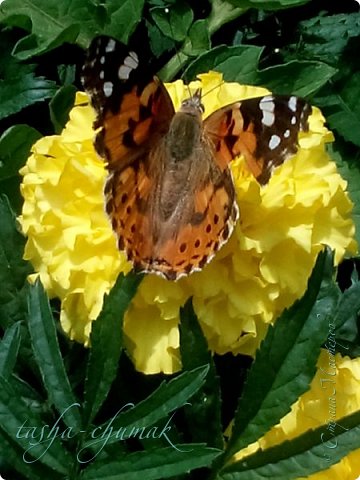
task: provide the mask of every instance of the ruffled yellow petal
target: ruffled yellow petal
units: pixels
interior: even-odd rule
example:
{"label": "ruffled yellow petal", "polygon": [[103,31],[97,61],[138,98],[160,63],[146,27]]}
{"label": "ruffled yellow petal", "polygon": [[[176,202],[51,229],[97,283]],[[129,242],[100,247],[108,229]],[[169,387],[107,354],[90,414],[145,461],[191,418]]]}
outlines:
{"label": "ruffled yellow petal", "polygon": [[[336,262],[340,261],[346,253],[355,253],[354,227],[351,217],[352,204],[346,192],[346,183],[340,176],[325,150],[325,143],[332,140],[332,134],[326,130],[321,113],[315,108],[310,120],[310,132],[301,134],[299,151],[293,158],[277,169],[267,186],[260,187],[249,172],[242,157],[235,159],[231,166],[234,178],[241,217],[230,241],[203,270],[175,283],[150,275],[142,283],[125,318],[126,345],[137,369],[147,373],[165,372],[170,374],[180,368],[178,324],[180,307],[190,296],[211,349],[219,353],[233,352],[253,355],[266,332],[267,326],[287,307],[303,294],[317,254],[325,243],[336,250]],[[23,179],[21,190],[25,200],[20,221],[27,238],[25,257],[31,261],[50,295],[59,297],[62,303],[61,320],[64,329],[72,339],[87,343],[92,323],[101,309],[104,293],[109,291],[120,271],[127,273],[131,266],[117,249],[115,237],[104,209],[103,189],[106,173],[103,161],[96,156],[92,143],[94,114],[84,93],[78,93],[67,125],[61,135],[43,138],[34,145],[32,154],[21,172]],[[235,101],[269,93],[265,89],[223,82],[220,74],[210,71],[189,86],[191,92],[202,85],[206,116],[216,109]],[[190,92],[181,81],[166,85],[176,108]]]}

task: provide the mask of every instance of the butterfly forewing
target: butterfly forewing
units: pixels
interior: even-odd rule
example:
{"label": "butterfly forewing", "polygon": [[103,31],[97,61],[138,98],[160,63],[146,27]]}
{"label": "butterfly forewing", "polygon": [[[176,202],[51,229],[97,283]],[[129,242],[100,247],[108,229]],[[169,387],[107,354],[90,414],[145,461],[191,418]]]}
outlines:
{"label": "butterfly forewing", "polygon": [[143,155],[158,138],[166,133],[174,111],[171,100],[163,84],[146,69],[140,61],[138,54],[114,39],[105,36],[101,36],[94,39],[89,48],[83,71],[82,80],[85,88],[97,113],[95,128],[102,127],[96,138],[95,145],[97,152],[107,160],[109,170],[114,169],[118,170],[127,166]]}
{"label": "butterfly forewing", "polygon": [[308,118],[311,112],[311,106],[303,99],[293,96],[277,96],[267,95],[267,96],[245,100],[222,108],[210,115],[204,122],[204,129],[212,140],[215,148],[215,154],[224,165],[238,155],[243,154],[252,173],[261,184],[267,183],[273,170],[297,151],[298,135],[299,131],[306,131],[308,127]]}

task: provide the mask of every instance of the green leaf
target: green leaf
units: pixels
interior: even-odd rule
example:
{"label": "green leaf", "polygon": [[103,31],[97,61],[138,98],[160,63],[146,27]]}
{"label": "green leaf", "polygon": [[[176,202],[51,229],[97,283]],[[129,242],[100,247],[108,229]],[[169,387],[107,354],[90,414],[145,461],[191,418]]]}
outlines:
{"label": "green leaf", "polygon": [[268,0],[270,1],[264,0],[228,0],[237,7],[244,8],[252,8],[268,10],[275,10],[294,7],[302,5],[307,3],[311,0]]}
{"label": "green leaf", "polygon": [[296,94],[300,96],[307,96],[315,92],[336,74],[337,70],[330,66],[320,62],[306,61],[292,61],[286,64],[273,66],[262,70],[258,70],[258,65],[262,49],[258,47],[241,45],[230,47],[224,46],[216,47],[202,55],[196,60],[190,64],[184,75],[186,78],[193,79],[200,73],[210,70],[218,71],[222,73],[225,81],[236,81],[243,84],[249,84],[263,86],[268,88],[275,93],[282,94]]}
{"label": "green leaf", "polygon": [[[49,410],[48,406],[41,395],[41,393],[36,391],[35,388],[25,381],[17,376],[15,372],[8,379],[11,385],[17,393],[17,395],[21,397],[27,408],[36,414],[42,415],[44,413],[49,414]],[[34,371],[35,369],[31,364],[28,369]]]}
{"label": "green leaf", "polygon": [[168,37],[164,35],[156,25],[154,25],[148,21],[146,21],[146,25],[148,33],[151,51],[156,57],[160,57],[163,53],[174,48],[174,41]]}
{"label": "green leaf", "polygon": [[54,438],[49,434],[50,426],[43,424],[39,416],[30,411],[9,382],[4,377],[0,375],[0,430],[4,431],[15,443],[21,447],[24,452],[23,456],[24,462],[38,461],[58,472],[66,474],[71,464],[70,458],[60,443],[58,438]]}
{"label": "green leaf", "polygon": [[[125,428],[129,431],[133,428],[137,428],[141,426],[149,427],[165,417],[171,412],[185,405],[187,402],[203,384],[208,371],[208,366],[201,366],[189,372],[185,372],[166,383],[164,382],[150,395],[144,400],[136,405],[132,404],[122,405],[112,422],[112,426],[114,434],[109,437],[107,441],[108,445],[117,441],[116,431]],[[85,448],[93,447],[97,448],[98,440],[90,440],[86,443]],[[98,427],[99,432],[104,432],[109,422],[105,422],[104,424]],[[125,408],[131,408],[124,412]]]}
{"label": "green leaf", "polygon": [[20,324],[16,323],[6,330],[3,338],[0,342],[0,373],[6,380],[11,375],[16,362],[21,340],[20,333]]}
{"label": "green leaf", "polygon": [[83,47],[87,47],[94,35],[102,33],[115,36],[126,43],[130,34],[140,20],[143,6],[145,0],[109,0],[104,4],[79,0],[63,0],[59,2],[55,0],[6,0],[1,4],[0,13],[0,21],[6,24],[18,26],[27,30],[30,34],[19,41],[14,50],[14,54],[19,59],[25,60],[53,49],[65,43],[76,43]]}
{"label": "green leaf", "polygon": [[129,38],[132,33],[139,22],[141,21],[145,0],[123,0],[120,2],[117,0],[107,0],[106,4],[107,16],[107,23],[101,32],[119,39],[124,43],[128,43]]}
{"label": "green leaf", "polygon": [[193,12],[189,6],[184,2],[174,4],[170,9],[168,13],[163,7],[154,7],[150,12],[155,23],[164,35],[177,41],[181,41],[185,40],[188,31],[193,21]]}
{"label": "green leaf", "polygon": [[22,288],[27,276],[31,271],[29,264],[22,259],[24,245],[25,241],[24,237],[20,234],[16,227],[16,219],[5,196],[0,197],[0,216],[1,220],[0,237],[0,306],[2,307],[7,303],[13,301],[17,303],[19,291]]}
{"label": "green leaf", "polygon": [[326,112],[327,121],[331,129],[335,129],[345,140],[353,143],[358,146],[360,146],[360,72],[354,72],[342,87],[340,87],[335,95],[337,102],[332,108],[331,114]]}
{"label": "green leaf", "polygon": [[67,85],[60,88],[51,100],[49,104],[50,112],[50,116],[52,123],[54,127],[55,133],[60,134],[63,129],[69,118],[69,113],[72,108],[74,104],[76,92],[77,90],[75,86],[71,85]]}
{"label": "green leaf", "polygon": [[73,43],[79,37],[85,44],[89,43],[91,36],[89,29],[96,26],[92,17],[95,19],[94,11],[97,8],[89,1],[87,9],[84,1],[78,0],[73,1],[69,0],[62,1],[61,4],[55,0],[51,0],[36,2],[33,0],[6,0],[1,4],[0,15],[0,21],[4,23],[25,28],[27,31],[32,33],[18,42],[14,50],[14,54],[20,59],[24,60],[43,53],[59,46],[66,42]]}
{"label": "green leaf", "polygon": [[331,338],[331,345],[325,345],[331,352],[331,346],[335,342],[337,351],[340,351],[343,355],[347,355],[351,356],[353,352],[359,349],[359,336],[358,317],[360,310],[360,282],[356,281],[344,292],[338,306],[334,322],[336,329]]}
{"label": "green leaf", "polygon": [[159,480],[172,477],[178,475],[184,474],[194,469],[209,466],[212,462],[222,451],[197,444],[188,444],[164,448],[151,451],[142,451],[126,455],[125,459],[103,463],[99,462],[89,466],[83,473],[82,480],[97,480],[100,478],[103,480],[144,480]]}
{"label": "green leaf", "polygon": [[66,86],[68,86],[75,82],[76,76],[76,65],[74,64],[68,65],[64,64],[63,65],[59,65],[58,64],[57,71],[61,85]]}
{"label": "green leaf", "polygon": [[14,114],[27,107],[37,102],[42,101],[47,98],[52,97],[56,90],[56,83],[43,77],[38,77],[32,72],[27,72],[25,75],[19,75],[16,79],[6,80],[0,80],[0,103],[1,107],[0,114],[0,119],[6,118],[8,116]]}
{"label": "green leaf", "polygon": [[[28,480],[42,480],[45,478],[51,478],[55,480],[61,480],[64,478],[62,474],[59,474],[54,470],[47,467],[38,461],[31,463],[26,463],[23,458],[23,451],[7,434],[0,429],[0,444],[2,448],[0,455],[0,468],[3,467],[3,458],[5,461],[5,465],[9,467],[9,472],[15,470]],[[0,472],[8,478],[5,468]]]}
{"label": "green leaf", "polygon": [[128,274],[127,276],[119,275],[117,280],[109,295],[104,297],[104,304],[101,312],[96,321],[92,324],[91,343],[92,347],[90,352],[85,385],[84,417],[89,424],[92,421],[96,414],[99,410],[109,391],[116,374],[119,360],[122,349],[122,327],[124,315],[136,291],[143,276],[134,274]]}
{"label": "green leaf", "polygon": [[296,480],[300,478],[307,478],[314,473],[327,469],[338,462],[346,455],[360,447],[360,411],[349,416],[323,426],[315,430],[309,431],[291,441],[287,441],[274,447],[258,452],[239,461],[224,469],[217,478],[221,480],[254,480],[274,478],[278,480]]}
{"label": "green leaf", "polygon": [[318,90],[331,78],[337,73],[336,69],[324,63],[312,61],[297,61],[295,60],[285,64],[273,66],[259,71],[256,84],[266,87],[276,94],[294,94],[299,96],[306,97],[312,94]]}
{"label": "green leaf", "polygon": [[189,46],[186,46],[183,51],[186,55],[193,56],[197,56],[201,54],[210,49],[210,38],[208,28],[208,24],[207,20],[198,20],[192,24],[189,30],[188,34],[188,38],[190,42]]}
{"label": "green leaf", "polygon": [[8,179],[14,176],[19,176],[18,171],[24,164],[29,155],[31,146],[41,137],[41,134],[33,128],[27,125],[18,124],[11,127],[2,134],[0,138],[0,180]]}
{"label": "green leaf", "polygon": [[296,55],[306,58],[316,59],[326,62],[339,68],[339,62],[351,38],[360,36],[360,12],[349,13],[325,16],[322,14],[304,21],[299,24],[302,41],[300,45],[296,49]]}
{"label": "green leaf", "polygon": [[35,357],[40,370],[45,387],[48,393],[49,399],[58,411],[66,425],[71,428],[80,429],[81,425],[81,421],[77,403],[66,374],[59,347],[54,321],[46,294],[39,280],[34,284],[29,287],[28,302],[28,325]]}
{"label": "green leaf", "polygon": [[333,274],[333,257],[327,249],[319,254],[315,267],[309,281],[307,290],[303,297],[281,315],[274,325],[270,326],[266,337],[257,352],[256,357],[249,372],[242,396],[235,417],[235,421],[225,458],[230,458],[233,454],[258,439],[290,411],[291,405],[307,390],[316,370],[316,363],[320,352],[320,348],[327,338],[329,333],[329,320],[337,305],[339,298],[339,291],[332,278]]}
{"label": "green leaf", "polygon": [[199,442],[206,442],[207,445],[217,448],[223,448],[223,440],[221,418],[221,397],[219,380],[216,371],[212,356],[193,309],[191,298],[180,311],[180,346],[181,358],[183,370],[190,370],[205,364],[209,364],[210,368],[204,384],[192,397],[190,406],[185,410],[185,416],[187,424],[187,428],[191,433],[192,441]]}
{"label": "green leaf", "polygon": [[19,211],[23,202],[20,192],[20,186],[21,178],[18,171],[25,163],[29,155],[31,147],[41,136],[38,131],[26,125],[18,124],[8,129],[1,135],[0,142],[0,192],[8,196],[12,206]]}
{"label": "green leaf", "polygon": [[218,71],[222,73],[225,81],[237,81],[240,83],[255,83],[257,76],[256,72],[262,48],[253,46],[245,46],[241,45],[232,47],[224,46],[219,46],[199,56],[199,58],[192,62],[186,70],[183,76],[188,80],[195,79],[198,74],[212,70]]}
{"label": "green leaf", "polygon": [[353,203],[352,218],[355,225],[355,237],[359,246],[360,244],[360,168],[359,163],[360,157],[359,152],[338,140],[335,144],[328,144],[327,149],[331,157],[336,163],[338,169],[342,177],[348,182],[347,191]]}
{"label": "green leaf", "polygon": [[[47,43],[43,41],[45,40],[39,36],[41,35],[31,34],[19,40],[15,46],[12,53],[18,60],[27,60],[36,55],[40,55],[46,52],[54,49],[65,43],[74,43],[79,36],[80,28],[80,24],[76,23],[63,28],[59,31],[58,35],[51,36]],[[55,30],[51,33],[55,33]],[[50,32],[46,33],[50,35]]]}

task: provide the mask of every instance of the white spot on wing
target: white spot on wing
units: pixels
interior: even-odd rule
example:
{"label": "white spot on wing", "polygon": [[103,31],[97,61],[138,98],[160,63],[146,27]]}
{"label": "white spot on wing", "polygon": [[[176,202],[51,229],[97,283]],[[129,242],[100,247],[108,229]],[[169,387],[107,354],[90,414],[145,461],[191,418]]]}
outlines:
{"label": "white spot on wing", "polygon": [[290,134],[290,130],[288,128],[284,133],[284,137],[287,138],[289,138]]}
{"label": "white spot on wing", "polygon": [[105,63],[105,56],[104,55],[100,57],[100,63],[103,64]]}
{"label": "white spot on wing", "polygon": [[104,94],[106,97],[112,96],[111,95],[113,91],[113,83],[109,81],[105,82],[104,82],[103,88]]}
{"label": "white spot on wing", "polygon": [[273,113],[275,108],[275,104],[272,96],[265,96],[260,100],[259,105],[260,108],[263,112],[266,111]]}
{"label": "white spot on wing", "polygon": [[261,110],[263,114],[262,119],[262,123],[266,126],[272,126],[274,123],[275,119],[274,112],[275,108],[275,104],[272,96],[265,96],[265,97],[261,99],[259,103],[259,107]]}
{"label": "white spot on wing", "polygon": [[130,73],[132,70],[133,69],[128,66],[124,65],[121,65],[118,71],[118,76],[120,80],[125,80],[129,78]]}
{"label": "white spot on wing", "polygon": [[292,96],[289,98],[288,105],[291,111],[295,112],[297,107],[297,98],[294,96]]}
{"label": "white spot on wing", "polygon": [[266,126],[272,126],[274,123],[275,118],[274,113],[270,112],[271,111],[264,110],[263,112],[262,123]]}
{"label": "white spot on wing", "polygon": [[116,44],[114,39],[110,39],[107,45],[106,46],[105,50],[106,52],[110,52],[114,51]]}
{"label": "white spot on wing", "polygon": [[137,52],[131,51],[130,50],[129,55],[136,63],[137,66],[139,63],[139,59],[137,54],[135,53]]}
{"label": "white spot on wing", "polygon": [[138,64],[130,55],[126,57],[124,61],[124,65],[130,67],[128,68],[135,69],[138,65]]}
{"label": "white spot on wing", "polygon": [[105,74],[103,70],[101,70],[99,75],[100,79],[104,79]]}
{"label": "white spot on wing", "polygon": [[296,124],[296,116],[292,116],[291,120],[291,124],[294,125]]}
{"label": "white spot on wing", "polygon": [[272,151],[273,150],[280,144],[281,140],[281,138],[277,135],[272,135],[269,142],[269,147]]}

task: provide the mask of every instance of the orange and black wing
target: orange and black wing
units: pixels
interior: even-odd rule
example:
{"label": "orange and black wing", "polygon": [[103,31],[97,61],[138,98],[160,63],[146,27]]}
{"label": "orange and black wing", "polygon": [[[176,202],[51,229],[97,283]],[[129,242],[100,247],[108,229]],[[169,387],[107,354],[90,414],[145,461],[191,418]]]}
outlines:
{"label": "orange and black wing", "polygon": [[240,154],[244,155],[245,159],[250,170],[261,185],[267,183],[274,168],[281,164],[297,151],[298,135],[300,131],[306,131],[308,127],[308,118],[311,112],[311,106],[303,99],[293,96],[276,96],[268,95],[263,97],[244,100],[219,109],[208,117],[204,123],[204,130],[213,143],[217,163],[223,168],[235,157]]}
{"label": "orange and black wing", "polygon": [[142,62],[138,54],[113,38],[101,36],[94,39],[89,48],[82,75],[83,84],[90,97],[97,114],[94,127],[97,131],[95,142],[96,151],[106,160],[109,173],[105,188],[106,210],[110,217],[113,228],[117,235],[119,248],[125,250],[130,260],[139,261],[146,252],[139,249],[144,249],[146,236],[149,231],[149,200],[154,184],[154,166],[151,162],[151,158],[156,161],[151,153],[168,130],[174,111],[172,102],[162,82],[151,74],[147,62]]}

